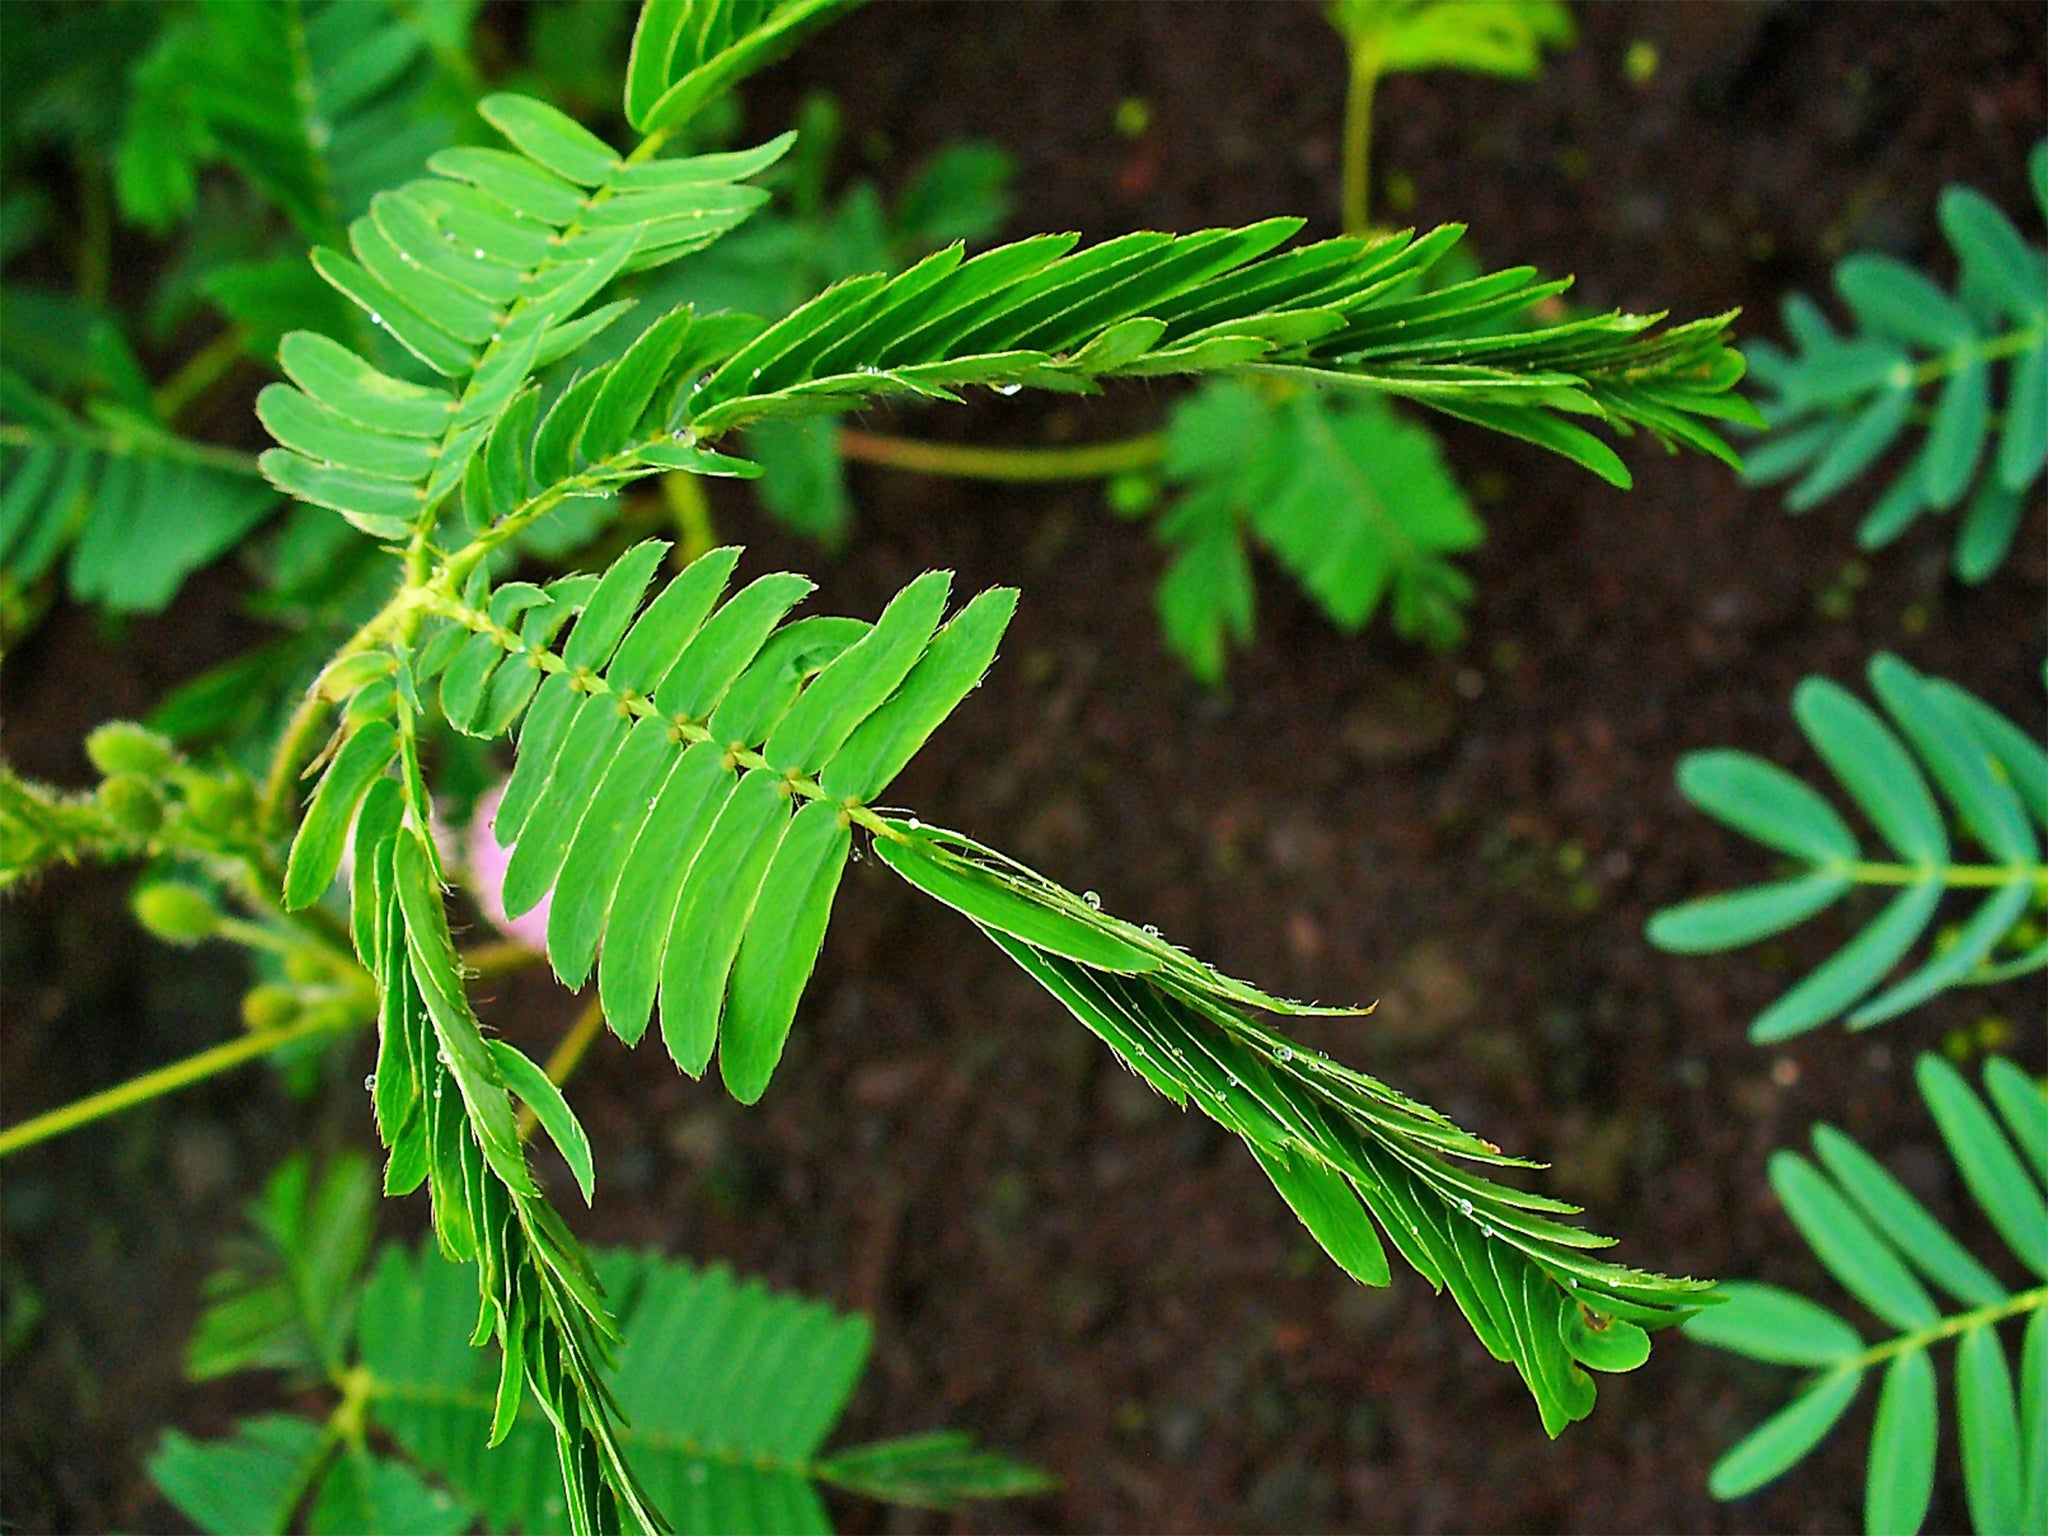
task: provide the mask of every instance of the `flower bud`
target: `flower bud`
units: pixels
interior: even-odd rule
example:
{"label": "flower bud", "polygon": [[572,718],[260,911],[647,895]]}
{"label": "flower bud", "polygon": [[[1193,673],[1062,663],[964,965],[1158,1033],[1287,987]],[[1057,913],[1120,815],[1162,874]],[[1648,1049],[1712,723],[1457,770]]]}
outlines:
{"label": "flower bud", "polygon": [[176,765],[176,752],[168,740],[134,722],[114,721],[102,725],[89,734],[85,743],[88,758],[103,775],[132,774],[159,778]]}
{"label": "flower bud", "polygon": [[165,942],[182,946],[194,945],[211,937],[218,931],[221,916],[206,894],[195,886],[176,881],[162,881],[139,886],[133,894],[132,905],[137,919],[148,932]]}

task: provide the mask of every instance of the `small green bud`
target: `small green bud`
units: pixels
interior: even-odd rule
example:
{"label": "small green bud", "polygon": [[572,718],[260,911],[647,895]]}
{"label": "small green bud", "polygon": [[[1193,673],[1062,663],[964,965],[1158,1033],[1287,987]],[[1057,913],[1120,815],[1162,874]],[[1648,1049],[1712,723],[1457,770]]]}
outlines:
{"label": "small green bud", "polygon": [[292,987],[265,983],[254,988],[242,1000],[242,1014],[245,1025],[252,1031],[263,1031],[281,1028],[293,1022],[302,1012],[302,1000],[297,990]]}
{"label": "small green bud", "polygon": [[139,837],[145,837],[156,831],[162,822],[163,810],[160,798],[149,780],[133,773],[117,773],[104,780],[96,792],[97,803],[123,831]]}
{"label": "small green bud", "polygon": [[220,914],[203,891],[191,885],[175,881],[161,881],[138,887],[132,897],[133,910],[142,926],[154,936],[168,943],[183,946],[195,945],[215,935],[220,925]]}
{"label": "small green bud", "polygon": [[247,779],[239,773],[230,772],[218,776],[195,779],[187,789],[186,800],[191,819],[202,829],[220,834],[232,833],[247,825],[254,813],[255,804],[253,791]]}
{"label": "small green bud", "polygon": [[86,739],[86,749],[89,759],[103,775],[132,774],[148,777],[160,777],[176,765],[177,757],[170,741],[133,722],[113,721],[98,727]]}

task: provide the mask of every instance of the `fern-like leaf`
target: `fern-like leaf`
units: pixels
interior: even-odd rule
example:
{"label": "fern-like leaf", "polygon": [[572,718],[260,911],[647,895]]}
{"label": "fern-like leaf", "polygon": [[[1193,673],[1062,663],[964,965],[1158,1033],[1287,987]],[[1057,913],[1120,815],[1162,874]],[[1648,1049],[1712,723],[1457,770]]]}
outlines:
{"label": "fern-like leaf", "polygon": [[[1958,290],[1950,295],[1914,267],[1885,256],[1853,255],[1836,268],[1835,286],[1855,325],[1845,336],[1803,295],[1787,300],[1783,318],[1794,352],[1762,342],[1748,350],[1771,431],[1750,453],[1746,472],[1755,484],[1798,478],[1786,497],[1789,510],[1803,512],[1859,482],[1916,422],[1927,426],[1924,443],[1875,500],[1857,535],[1862,548],[1878,549],[1896,540],[1924,514],[1964,507],[1954,549],[1954,572],[1965,582],[1981,582],[1999,569],[2011,547],[2028,500],[2048,468],[2048,252],[2028,244],[1998,207],[1970,188],[1949,187],[1940,200],[1940,222],[1962,268]],[[2048,217],[2048,141],[2035,147],[2029,165],[2037,202]],[[2002,412],[1994,411],[1994,376]]]}
{"label": "fern-like leaf", "polygon": [[[658,1003],[664,1042],[685,1071],[701,1073],[716,1050],[728,1088],[747,1101],[764,1091],[813,966],[856,828],[907,881],[965,914],[1159,1090],[1239,1133],[1316,1238],[1361,1281],[1385,1284],[1389,1271],[1368,1211],[1431,1284],[1450,1287],[1488,1348],[1520,1369],[1552,1434],[1590,1410],[1594,1387],[1580,1365],[1627,1370],[1648,1352],[1640,1327],[1672,1323],[1702,1301],[1705,1286],[1639,1274],[1586,1257],[1605,1241],[1556,1221],[1576,1208],[1492,1182],[1463,1168],[1516,1160],[1370,1079],[1297,1051],[1251,1015],[1334,1011],[1285,1002],[1217,972],[967,839],[869,808],[927,737],[981,678],[1011,613],[1013,592],[984,592],[940,629],[948,578],[933,572],[903,590],[873,625],[832,617],[780,622],[810,584],[792,575],[767,575],[718,606],[738,551],[704,555],[640,607],[664,546],[651,542],[633,549],[594,583],[574,578],[551,591],[517,584],[439,604],[444,627],[423,642],[415,689],[438,675],[441,705],[458,724],[502,730],[522,715],[517,763],[498,812],[498,838],[515,846],[504,889],[508,910],[521,911],[552,889],[548,953],[565,982],[580,986],[596,962],[605,1015],[624,1039],[639,1039]],[[368,762],[388,759],[392,744],[373,724],[359,727],[325,781],[355,785],[355,743],[369,737]],[[349,788],[307,816],[308,829],[336,824],[360,791]],[[313,866],[301,899],[332,877],[331,857]]]}
{"label": "fern-like leaf", "polygon": [[647,0],[636,26],[624,91],[627,121],[644,135],[673,131],[704,105],[751,74],[783,57],[811,32],[859,0]]}
{"label": "fern-like leaf", "polygon": [[353,1295],[373,1237],[375,1188],[369,1164],[355,1155],[335,1160],[315,1175],[307,1158],[297,1154],[280,1167],[248,1212],[251,1237],[232,1246],[206,1283],[207,1303],[186,1350],[186,1371],[193,1380],[206,1380],[254,1368],[282,1369],[301,1375],[339,1376],[354,1325]]}
{"label": "fern-like leaf", "polygon": [[1161,476],[1183,493],[1157,523],[1157,536],[1176,553],[1158,594],[1167,639],[1202,682],[1220,682],[1227,643],[1249,633],[1252,597],[1244,544],[1256,541],[1294,576],[1340,629],[1355,633],[1388,601],[1397,633],[1439,645],[1452,644],[1463,631],[1461,611],[1471,594],[1470,582],[1447,558],[1476,546],[1484,532],[1427,430],[1394,414],[1382,401],[1308,390],[1274,407],[1243,383],[1224,381],[1209,384],[1175,408]]}
{"label": "fern-like leaf", "polygon": [[[337,510],[373,537],[403,538],[457,488],[494,427],[517,405],[531,373],[578,347],[631,306],[620,300],[584,315],[585,306],[619,273],[658,265],[708,243],[743,220],[766,195],[737,183],[770,165],[788,146],[788,136],[752,151],[675,160],[622,160],[574,121],[528,97],[494,96],[481,109],[519,152],[470,148],[446,150],[429,162],[439,174],[378,195],[349,229],[352,255],[316,249],[314,267],[432,372],[459,384],[456,390],[412,384],[386,375],[322,335],[300,331],[285,338],[279,360],[295,386],[273,385],[259,399],[259,413],[282,446],[263,455],[263,470],[282,490]],[[630,400],[629,426],[649,402]],[[576,398],[587,410],[594,396],[588,389]]]}
{"label": "fern-like leaf", "polygon": [[[1896,893],[1850,943],[1757,1017],[1750,1033],[1759,1042],[1786,1039],[1846,1013],[1851,1029],[1881,1023],[1955,985],[1998,981],[2048,966],[2048,944],[2038,936],[2036,915],[2048,896],[2048,869],[2040,839],[2048,833],[2048,753],[2009,720],[1952,683],[1923,676],[1895,657],[1879,656],[1870,665],[1870,681],[1897,730],[1839,686],[1811,677],[1795,692],[1793,710],[1804,734],[1895,856],[1891,862],[1867,860],[1855,834],[1828,802],[1803,782],[1767,762],[1736,750],[1695,753],[1679,766],[1679,787],[1701,810],[1792,860],[1793,873],[1774,882],[1664,910],[1650,920],[1648,937],[1666,950],[1694,954],[1738,947],[1789,929],[1862,886]],[[1931,925],[1945,893],[1985,892],[1963,924],[1907,975],[1870,996]],[[1950,822],[1993,861],[1967,864],[1953,857]],[[1951,809],[1945,820],[1935,787]]]}
{"label": "fern-like leaf", "polygon": [[9,372],[0,370],[0,588],[0,611],[14,612],[28,590],[68,554],[67,583],[71,596],[121,613],[162,610],[192,573],[234,547],[282,503],[246,455],[182,439],[142,415],[106,402],[94,402],[90,420],[74,416]]}
{"label": "fern-like leaf", "polygon": [[[1957,1338],[1954,1409],[1965,1491],[1975,1529],[1985,1533],[2048,1530],[2048,1284],[2011,1292],[1869,1153],[1824,1123],[1812,1131],[1818,1165],[1790,1151],[1773,1156],[1769,1177],[1787,1213],[1819,1261],[1887,1329],[1874,1344],[1840,1314],[1776,1285],[1730,1282],[1728,1303],[1692,1318],[1685,1331],[1702,1342],[1767,1362],[1805,1367],[1813,1373],[1792,1403],[1731,1447],[1712,1470],[1710,1488],[1719,1499],[1739,1498],[1790,1470],[1824,1440],[1852,1404],[1866,1375],[1883,1367],[1883,1380],[1868,1459],[1865,1526],[1872,1531],[1918,1531],[1933,1495],[1942,1417],[1930,1353],[1945,1340]],[[1982,1098],[1939,1056],[1920,1058],[1918,1084],[1962,1182],[2020,1264],[2048,1283],[2048,1101],[2041,1085],[2003,1058],[1986,1063]],[[2024,1319],[2018,1394],[2000,1326]],[[1947,1311],[1935,1291],[1958,1305]]]}
{"label": "fern-like leaf", "polygon": [[[1047,1485],[1039,1474],[952,1435],[931,1437],[920,1457],[904,1442],[853,1448],[821,1460],[820,1453],[865,1367],[871,1335],[865,1319],[735,1278],[723,1267],[703,1270],[648,1254],[615,1250],[594,1254],[595,1269],[618,1304],[623,1342],[608,1380],[628,1420],[619,1438],[641,1479],[684,1533],[829,1532],[816,1484],[827,1481],[893,1499],[908,1491],[935,1505],[1036,1491]],[[407,1451],[480,1508],[493,1528],[551,1532],[566,1529],[565,1512],[554,1487],[550,1435],[535,1415],[521,1416],[500,1446],[485,1448],[493,1409],[486,1363],[462,1341],[476,1281],[461,1268],[389,1248],[363,1301],[362,1364],[371,1377],[374,1414]]]}
{"label": "fern-like leaf", "polygon": [[1077,251],[1075,236],[1039,236],[968,258],[954,245],[891,280],[875,275],[836,285],[761,334],[683,397],[678,425],[705,439],[764,416],[834,411],[892,393],[944,399],[966,384],[1092,392],[1098,379],[1240,370],[1405,396],[1566,454],[1619,485],[1629,476],[1609,447],[1558,413],[1591,416],[1624,433],[1640,425],[1662,438],[1733,459],[1732,452],[1695,417],[1749,420],[1748,406],[1728,395],[1743,365],[1722,343],[1728,316],[1653,331],[1656,319],[1610,314],[1524,330],[1517,318],[1533,304],[1568,287],[1516,268],[1417,296],[1412,285],[1461,238],[1461,229],[1326,241],[1275,254],[1302,221],[1276,218],[1257,225],[1177,236],[1141,231]]}
{"label": "fern-like leaf", "polygon": [[333,240],[375,193],[415,173],[430,154],[455,140],[466,93],[437,53],[448,32],[465,35],[475,0],[435,5],[358,3],[354,0],[210,0],[172,24],[137,68],[126,130],[117,155],[117,190],[125,213],[161,231],[192,208],[198,166],[224,159],[288,216],[307,241]]}

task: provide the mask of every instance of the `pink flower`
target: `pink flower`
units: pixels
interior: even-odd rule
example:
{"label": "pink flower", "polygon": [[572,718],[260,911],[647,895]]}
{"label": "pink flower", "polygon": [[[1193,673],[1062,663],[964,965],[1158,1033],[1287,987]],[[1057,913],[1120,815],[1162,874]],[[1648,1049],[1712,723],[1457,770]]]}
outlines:
{"label": "pink flower", "polygon": [[535,950],[545,952],[551,894],[543,897],[537,906],[515,918],[506,913],[502,890],[513,849],[499,841],[492,825],[504,793],[503,783],[485,792],[478,800],[465,839],[464,851],[471,889],[485,918],[504,935]]}

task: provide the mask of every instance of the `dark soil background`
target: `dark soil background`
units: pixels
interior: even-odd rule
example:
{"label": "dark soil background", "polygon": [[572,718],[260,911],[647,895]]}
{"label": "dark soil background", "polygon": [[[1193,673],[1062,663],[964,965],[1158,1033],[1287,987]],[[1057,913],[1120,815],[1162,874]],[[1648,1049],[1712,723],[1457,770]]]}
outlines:
{"label": "dark soil background", "polygon": [[[1330,629],[1282,578],[1262,585],[1258,641],[1219,700],[1188,685],[1158,642],[1150,600],[1159,554],[1085,487],[1011,491],[859,470],[860,534],[829,559],[722,500],[720,532],[751,542],[747,573],[788,563],[817,574],[828,609],[866,614],[924,567],[1025,591],[1003,662],[893,792],[1241,974],[1297,995],[1382,1001],[1376,1016],[1302,1031],[1509,1147],[1553,1160],[1545,1186],[1583,1201],[1628,1263],[1826,1288],[1765,1186],[1763,1160],[1825,1117],[1869,1144],[1939,1211],[1976,1233],[1910,1082],[1912,1055],[1993,1017],[2039,1070],[2046,1008],[2039,982],[1946,999],[1868,1037],[1829,1029],[1772,1052],[1745,1043],[1746,1020],[1850,931],[1843,921],[1720,961],[1659,956],[1641,936],[1657,906],[1763,875],[1764,856],[1683,805],[1672,772],[1686,750],[1733,744],[1812,771],[1787,700],[1810,672],[1859,687],[1866,657],[1890,648],[2038,727],[2048,557],[2038,508],[2001,576],[1971,592],[1945,578],[1948,528],[1928,527],[1866,563],[1853,557],[1854,494],[1799,522],[1715,464],[1636,448],[1627,496],[1535,451],[1450,425],[1440,428],[1488,520],[1470,643],[1448,659]],[[1152,1096],[969,928],[868,863],[853,870],[777,1084],[755,1111],[606,1041],[572,1092],[596,1144],[602,1196],[581,1232],[735,1266],[871,1314],[878,1345],[842,1440],[958,1425],[1058,1476],[1057,1494],[949,1518],[839,1506],[853,1530],[1846,1530],[1858,1526],[1870,1395],[1809,1467],[1743,1505],[1719,1507],[1703,1491],[1711,1460],[1788,1391],[1790,1378],[1664,1337],[1644,1370],[1604,1381],[1596,1415],[1550,1444],[1521,1385],[1411,1273],[1368,1293],[1324,1261],[1232,1140]],[[1486,257],[1579,273],[1578,301],[1695,315],[1742,305],[1744,335],[1771,334],[1777,299],[1856,247],[1890,250],[1950,275],[1932,204],[1948,180],[1978,185],[2040,237],[2022,166],[2048,115],[2040,7],[1726,4],[1590,6],[1579,45],[1532,85],[1428,74],[1382,86],[1376,147],[1381,219],[1468,220]],[[752,92],[750,128],[780,128],[805,90],[829,87],[886,182],[954,135],[994,138],[1020,160],[1015,231],[1186,228],[1294,212],[1335,233],[1344,59],[1310,4],[878,5],[832,30]],[[292,1140],[372,1145],[359,1095],[299,1107],[257,1068],[6,1164],[4,1276],[47,1308],[7,1365],[0,1419],[0,1522],[10,1529],[172,1528],[141,1467],[166,1423],[209,1434],[269,1398],[258,1381],[188,1387],[176,1367],[210,1253]],[[166,953],[132,927],[120,874],[68,873],[6,909],[5,1121],[15,1120],[231,1033],[242,979],[221,952]],[[83,782],[79,737],[244,643],[234,577],[210,575],[175,615],[115,634],[60,609],[7,668],[8,754],[27,771]],[[982,441],[1100,440],[1156,422],[1160,399],[1138,390],[1075,406],[999,400],[883,426]],[[543,1050],[577,1005],[539,979],[500,986],[486,1013],[510,1038]],[[1112,127],[1123,98],[1149,103],[1151,127],[1133,142]],[[1628,83],[1623,56],[1641,38],[1662,57],[1646,85]],[[1950,1462],[1930,1527],[1966,1523]],[[392,1232],[418,1229],[412,1201],[387,1213]]]}

